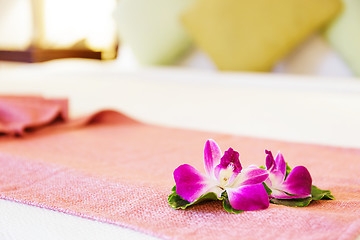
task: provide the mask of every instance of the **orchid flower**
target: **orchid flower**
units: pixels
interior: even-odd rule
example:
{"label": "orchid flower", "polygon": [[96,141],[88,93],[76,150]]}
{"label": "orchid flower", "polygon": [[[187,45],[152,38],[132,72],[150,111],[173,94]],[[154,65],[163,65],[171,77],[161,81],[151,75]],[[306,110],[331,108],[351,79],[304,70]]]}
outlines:
{"label": "orchid flower", "polygon": [[308,170],[303,166],[298,166],[291,170],[291,171],[287,176],[286,171],[287,166],[283,156],[279,151],[274,161],[271,151],[265,150],[266,155],[266,168],[269,174],[268,180],[266,179],[265,183],[272,191],[270,198],[283,199],[287,199],[302,198],[311,197],[312,178]]}
{"label": "orchid flower", "polygon": [[214,140],[208,140],[205,145],[204,152],[204,158],[206,175],[202,174],[193,167],[187,164],[180,165],[174,172],[174,177],[176,184],[176,193],[182,198],[190,203],[194,202],[206,194],[211,192],[216,194],[219,200],[226,191],[230,205],[233,209],[246,211],[264,209],[269,206],[269,200],[268,195],[262,183],[267,179],[269,175],[267,170],[253,166],[243,169],[239,159],[239,153],[230,148],[222,155],[220,148]]}

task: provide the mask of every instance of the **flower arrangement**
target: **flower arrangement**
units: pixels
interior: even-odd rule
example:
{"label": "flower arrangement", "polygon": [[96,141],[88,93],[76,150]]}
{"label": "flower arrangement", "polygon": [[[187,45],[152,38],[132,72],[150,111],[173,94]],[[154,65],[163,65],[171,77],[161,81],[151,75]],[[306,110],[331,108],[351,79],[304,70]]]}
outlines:
{"label": "flower arrangement", "polygon": [[265,150],[266,155],[265,166],[258,167],[254,165],[244,168],[241,165],[238,152],[230,148],[223,154],[215,141],[210,139],[206,141],[204,151],[205,175],[201,173],[193,167],[185,163],[174,170],[174,179],[176,184],[168,198],[169,205],[175,209],[183,209],[203,201],[212,200],[221,200],[226,211],[233,213],[237,213],[268,208],[270,203],[296,207],[303,207],[309,205],[311,201],[316,200],[326,199],[330,200],[334,198],[329,190],[322,190],[313,185],[311,176],[308,170],[303,166],[298,166],[292,169],[288,165],[285,161],[283,155],[279,152],[274,159],[271,151]]}

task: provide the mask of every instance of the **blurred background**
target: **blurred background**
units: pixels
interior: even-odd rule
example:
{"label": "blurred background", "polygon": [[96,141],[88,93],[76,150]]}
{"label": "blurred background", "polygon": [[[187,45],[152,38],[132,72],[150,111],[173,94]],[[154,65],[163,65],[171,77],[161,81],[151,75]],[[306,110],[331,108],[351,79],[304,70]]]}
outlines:
{"label": "blurred background", "polygon": [[[360,0],[85,0],[0,0],[0,95],[41,95],[48,98],[60,97],[69,99],[71,117],[92,113],[101,109],[114,109],[143,122],[157,125],[296,142],[360,148]],[[33,208],[14,202],[0,201],[0,235],[8,239],[63,239],[96,239],[98,235],[106,239],[122,239],[127,229],[38,208]],[[147,235],[142,238],[134,231],[129,239],[150,239]]]}
{"label": "blurred background", "polygon": [[65,0],[61,1],[51,0],[0,0],[0,66],[6,67],[22,63],[35,63],[65,58],[95,59],[99,61],[111,61],[124,68],[140,68],[146,66],[154,66],[177,67],[217,71],[246,72],[267,72],[346,77],[360,77],[360,2],[356,0],[278,0],[270,2],[263,0],[246,1],[242,0]]}
{"label": "blurred background", "polygon": [[69,98],[71,115],[81,115],[107,108],[115,109],[144,122],[168,126],[295,141],[359,147],[360,95],[360,0],[121,0],[0,0],[0,94],[33,94],[54,97],[64,97]]}

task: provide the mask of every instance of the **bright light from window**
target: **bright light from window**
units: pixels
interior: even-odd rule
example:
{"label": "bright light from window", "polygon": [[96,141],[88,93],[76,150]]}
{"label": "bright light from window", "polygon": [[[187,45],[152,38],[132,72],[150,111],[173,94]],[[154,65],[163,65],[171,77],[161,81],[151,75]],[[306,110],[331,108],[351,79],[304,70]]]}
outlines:
{"label": "bright light from window", "polygon": [[112,17],[112,13],[115,6],[115,0],[44,0],[44,45],[53,48],[70,47],[76,43],[80,42],[86,46],[96,50],[112,45],[115,40],[115,26]]}

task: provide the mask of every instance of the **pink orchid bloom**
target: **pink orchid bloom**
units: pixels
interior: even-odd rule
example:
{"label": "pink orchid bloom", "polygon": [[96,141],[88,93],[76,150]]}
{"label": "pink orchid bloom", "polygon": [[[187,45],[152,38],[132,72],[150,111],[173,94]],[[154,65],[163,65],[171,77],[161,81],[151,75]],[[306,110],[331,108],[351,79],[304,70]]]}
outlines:
{"label": "pink orchid bloom", "polygon": [[205,145],[204,152],[204,158],[206,174],[202,174],[193,167],[187,164],[179,166],[174,172],[174,177],[176,184],[176,193],[184,199],[192,203],[205,194],[211,192],[215,193],[219,199],[225,190],[226,191],[230,204],[234,209],[248,211],[268,208],[269,204],[269,200],[268,195],[262,183],[268,178],[268,171],[253,166],[243,169],[239,160],[239,153],[230,148],[222,155],[220,148],[214,140],[208,140]]}
{"label": "pink orchid bloom", "polygon": [[286,178],[286,163],[282,154],[279,152],[274,160],[273,156],[271,151],[265,150],[266,155],[266,169],[268,170],[269,176],[265,182],[268,187],[273,191],[270,197],[280,199],[287,199],[300,198],[311,197],[311,193],[312,179],[310,174],[308,170],[303,166],[298,166],[291,170],[288,176]]}

